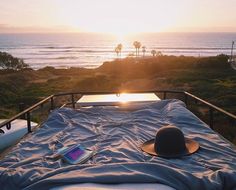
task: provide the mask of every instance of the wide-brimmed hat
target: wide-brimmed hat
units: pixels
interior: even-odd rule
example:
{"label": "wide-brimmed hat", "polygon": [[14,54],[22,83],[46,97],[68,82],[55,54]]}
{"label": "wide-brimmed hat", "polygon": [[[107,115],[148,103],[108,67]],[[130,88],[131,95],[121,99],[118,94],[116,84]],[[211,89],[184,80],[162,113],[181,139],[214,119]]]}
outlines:
{"label": "wide-brimmed hat", "polygon": [[145,152],[151,155],[167,158],[174,158],[192,154],[192,153],[196,152],[199,148],[199,143],[195,141],[185,137],[184,136],[183,132],[178,128],[174,126],[170,125],[161,128],[157,131],[155,139],[152,139],[147,141],[141,145],[141,149]]}

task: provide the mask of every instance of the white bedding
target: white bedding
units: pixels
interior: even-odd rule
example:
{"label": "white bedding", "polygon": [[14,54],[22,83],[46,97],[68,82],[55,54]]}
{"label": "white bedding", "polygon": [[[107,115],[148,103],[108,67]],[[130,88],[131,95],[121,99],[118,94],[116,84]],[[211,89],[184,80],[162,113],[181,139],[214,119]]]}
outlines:
{"label": "white bedding", "polygon": [[[178,190],[201,190],[205,189],[210,190],[235,189],[236,185],[236,154],[235,147],[212,130],[204,123],[189,111],[185,107],[183,102],[176,100],[165,100],[141,105],[123,108],[110,106],[85,108],[77,110],[65,108],[54,110],[42,127],[28,136],[18,144],[14,146],[12,150],[4,159],[0,160],[0,183],[3,190],[15,190],[22,189],[29,190],[33,189],[36,190],[49,189],[69,185],[74,185],[86,183],[113,185],[132,183],[138,188],[140,184],[163,184]],[[172,124],[181,129],[187,137],[199,142],[201,148],[197,152],[191,155],[176,159],[166,159],[149,155],[143,152],[140,148],[141,144],[146,141],[155,137],[157,130],[164,125]],[[98,153],[86,163],[81,165],[70,165],[59,160],[53,161],[47,158],[51,156],[59,149],[65,146],[75,145],[76,144],[81,144],[86,147],[94,150]]]}

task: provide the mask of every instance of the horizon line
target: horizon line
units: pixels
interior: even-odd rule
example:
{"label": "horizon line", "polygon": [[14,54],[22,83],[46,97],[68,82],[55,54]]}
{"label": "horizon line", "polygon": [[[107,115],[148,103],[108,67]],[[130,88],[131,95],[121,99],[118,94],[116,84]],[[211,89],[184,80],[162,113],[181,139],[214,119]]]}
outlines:
{"label": "horizon line", "polygon": [[[112,35],[116,35],[115,33],[109,32],[93,32],[87,31],[89,32],[83,31],[79,32],[71,31],[62,31],[58,32],[54,31],[47,31],[49,32],[43,31],[37,32],[31,31],[27,32],[1,32],[0,30],[0,34],[95,34]],[[142,34],[146,34],[169,33],[236,33],[236,31],[157,31],[155,32],[135,32],[124,34],[124,36]]]}

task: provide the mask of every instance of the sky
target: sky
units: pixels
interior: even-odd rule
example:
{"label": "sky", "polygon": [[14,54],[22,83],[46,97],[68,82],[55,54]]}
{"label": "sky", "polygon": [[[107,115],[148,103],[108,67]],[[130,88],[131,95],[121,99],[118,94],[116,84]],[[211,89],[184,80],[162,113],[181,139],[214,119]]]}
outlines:
{"label": "sky", "polygon": [[91,32],[108,33],[120,35],[145,32],[145,33],[160,32],[236,32],[236,0],[161,0],[86,0],[0,0],[0,33],[31,32]]}

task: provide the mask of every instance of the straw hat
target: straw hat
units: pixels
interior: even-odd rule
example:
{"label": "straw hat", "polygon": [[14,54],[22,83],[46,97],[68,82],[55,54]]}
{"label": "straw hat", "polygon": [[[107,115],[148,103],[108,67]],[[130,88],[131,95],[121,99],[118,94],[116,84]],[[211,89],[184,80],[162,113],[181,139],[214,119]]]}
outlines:
{"label": "straw hat", "polygon": [[141,149],[145,152],[151,155],[167,158],[174,158],[192,154],[192,153],[196,152],[199,148],[199,143],[195,141],[185,137],[184,136],[183,132],[178,128],[174,126],[170,125],[163,127],[159,129],[156,135],[155,139],[153,139],[149,140],[142,144]]}

